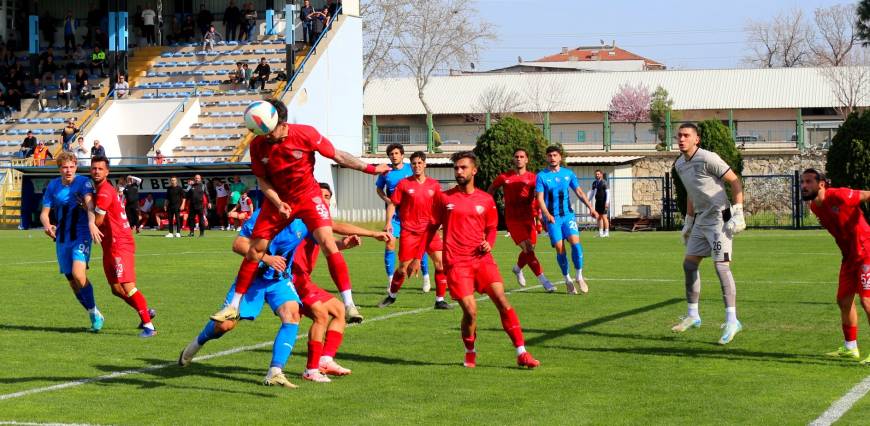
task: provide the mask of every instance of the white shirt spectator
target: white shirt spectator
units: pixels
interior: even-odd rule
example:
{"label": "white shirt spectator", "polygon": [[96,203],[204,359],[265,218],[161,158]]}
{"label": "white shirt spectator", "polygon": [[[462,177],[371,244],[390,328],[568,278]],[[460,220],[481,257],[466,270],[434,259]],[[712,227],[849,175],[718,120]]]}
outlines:
{"label": "white shirt spectator", "polygon": [[220,198],[226,197],[229,195],[226,187],[224,184],[220,184],[215,186],[216,197]]}
{"label": "white shirt spectator", "polygon": [[118,98],[124,97],[128,94],[129,90],[129,83],[125,80],[121,80],[117,82],[116,83],[114,89],[116,94]]}
{"label": "white shirt spectator", "polygon": [[142,11],[142,13],[143,25],[147,26],[151,26],[155,25],[155,21],[156,15],[155,11],[149,8],[148,8]]}
{"label": "white shirt spectator", "polygon": [[140,211],[144,213],[150,213],[154,203],[153,199],[150,199],[150,201],[147,197],[143,202],[143,203],[140,207]]}

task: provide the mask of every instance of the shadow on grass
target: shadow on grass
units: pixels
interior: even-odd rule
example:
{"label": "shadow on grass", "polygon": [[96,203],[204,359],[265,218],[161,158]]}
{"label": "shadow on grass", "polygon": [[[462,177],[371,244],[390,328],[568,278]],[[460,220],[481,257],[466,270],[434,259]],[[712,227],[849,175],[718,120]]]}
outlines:
{"label": "shadow on grass", "polygon": [[62,333],[66,334],[71,333],[94,334],[116,334],[114,333],[105,333],[107,332],[94,333],[90,332],[88,327],[80,326],[82,327],[69,327],[47,326],[26,325],[12,324],[0,324],[0,331],[6,330],[25,331],[45,332],[54,333]]}

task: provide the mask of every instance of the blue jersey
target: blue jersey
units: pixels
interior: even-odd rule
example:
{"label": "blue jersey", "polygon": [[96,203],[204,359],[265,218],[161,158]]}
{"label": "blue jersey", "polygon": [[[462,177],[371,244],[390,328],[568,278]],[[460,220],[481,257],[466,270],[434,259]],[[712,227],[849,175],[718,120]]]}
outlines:
{"label": "blue jersey", "polygon": [[554,171],[548,168],[541,171],[537,174],[536,187],[536,192],[543,193],[547,208],[551,215],[558,217],[573,215],[573,210],[570,199],[570,193],[577,189],[579,186],[578,180],[573,171],[567,168],[561,167],[558,171]]}
{"label": "blue jersey", "polygon": [[386,173],[379,175],[376,181],[376,187],[384,191],[387,196],[392,196],[393,192],[400,181],[405,178],[412,176],[413,173],[411,169],[410,163],[403,163],[403,167],[400,169],[394,169]]}
{"label": "blue jersey", "polygon": [[[284,257],[287,261],[287,268],[283,274],[280,273],[262,263],[260,266],[263,278],[268,279],[280,279],[289,277],[290,268],[295,250],[309,234],[307,228],[301,219],[295,219],[272,239],[269,246],[268,252],[272,255]],[[251,238],[255,224],[260,211],[258,208],[245,223],[239,233],[241,237]]]}
{"label": "blue jersey", "polygon": [[83,176],[75,176],[72,182],[68,185],[63,185],[60,177],[51,180],[43,193],[42,206],[54,209],[56,222],[56,244],[62,244],[73,243],[84,238],[90,239],[87,210],[81,206],[85,196],[94,194],[94,188],[90,178]]}

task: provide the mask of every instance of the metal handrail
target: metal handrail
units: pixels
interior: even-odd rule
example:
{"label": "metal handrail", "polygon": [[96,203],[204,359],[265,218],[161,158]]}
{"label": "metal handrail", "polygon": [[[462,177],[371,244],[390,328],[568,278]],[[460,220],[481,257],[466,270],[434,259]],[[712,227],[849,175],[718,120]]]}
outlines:
{"label": "metal handrail", "polygon": [[94,119],[94,117],[99,117],[100,112],[103,107],[107,102],[113,98],[114,93],[114,89],[110,89],[104,98],[98,105],[94,111],[82,124],[79,128],[80,130],[80,134],[84,134],[87,127]]}
{"label": "metal handrail", "polygon": [[181,104],[177,106],[171,115],[163,122],[153,138],[151,142],[152,150],[156,145],[157,141],[163,136],[163,132],[169,128],[174,119],[179,112],[185,111],[185,106],[191,97],[185,97]]}
{"label": "metal handrail", "polygon": [[299,75],[303,72],[304,68],[311,56],[315,53],[318,46],[324,37],[331,29],[333,24],[342,11],[342,6],[339,5],[334,16],[330,17],[330,19],[323,30],[315,41],[302,61],[299,66],[288,80],[279,99],[283,99],[287,92],[291,90],[293,84]]}

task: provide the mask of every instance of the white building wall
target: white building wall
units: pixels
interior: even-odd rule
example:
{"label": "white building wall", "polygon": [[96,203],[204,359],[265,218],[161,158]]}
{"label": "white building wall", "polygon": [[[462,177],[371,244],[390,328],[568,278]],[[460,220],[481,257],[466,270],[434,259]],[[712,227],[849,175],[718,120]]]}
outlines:
{"label": "white building wall", "polygon": [[174,156],[174,148],[181,146],[181,138],[189,134],[191,125],[199,121],[199,115],[201,111],[201,105],[199,99],[196,99],[187,106],[186,110],[178,114],[182,114],[178,122],[169,134],[159,141],[155,149],[160,149],[162,154],[166,157],[170,157]]}
{"label": "white building wall", "polygon": [[[111,103],[87,132],[84,136],[85,140],[85,146],[89,148],[93,145],[93,140],[98,139],[105,150],[107,157],[120,157],[128,150],[121,150],[118,135],[155,135],[167,118],[168,119],[178,106],[182,104],[184,100],[118,100]],[[113,160],[111,164],[118,164],[118,160]]]}

